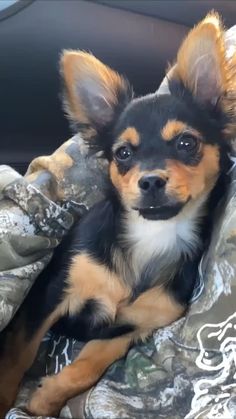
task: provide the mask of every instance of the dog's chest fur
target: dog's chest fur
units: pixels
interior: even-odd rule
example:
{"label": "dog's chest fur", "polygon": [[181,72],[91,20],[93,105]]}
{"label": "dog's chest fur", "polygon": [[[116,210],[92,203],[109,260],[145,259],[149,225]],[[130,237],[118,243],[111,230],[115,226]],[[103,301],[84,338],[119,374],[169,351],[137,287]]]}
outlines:
{"label": "dog's chest fur", "polygon": [[175,274],[179,267],[181,262],[187,257],[192,258],[199,249],[201,242],[199,235],[199,218],[202,214],[198,204],[189,208],[178,216],[169,220],[159,221],[152,221],[146,220],[135,213],[130,215],[127,225],[126,231],[122,239],[127,242],[126,263],[119,266],[121,273],[128,283],[136,283],[148,281],[149,285],[153,285],[159,281],[165,281],[172,278]]}

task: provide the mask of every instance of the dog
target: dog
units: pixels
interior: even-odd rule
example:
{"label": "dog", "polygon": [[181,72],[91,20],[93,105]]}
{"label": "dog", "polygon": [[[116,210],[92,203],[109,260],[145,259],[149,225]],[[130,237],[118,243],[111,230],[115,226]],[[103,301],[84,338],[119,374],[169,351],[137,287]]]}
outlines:
{"label": "dog", "polygon": [[218,14],[210,14],[192,30],[179,48],[176,62],[168,74],[169,93],[160,95],[155,93],[135,98],[128,81],[89,53],[78,51],[65,51],[61,58],[61,69],[65,86],[65,109],[75,127],[91,145],[91,149],[102,150],[109,163],[109,177],[105,199],[97,204],[76,224],[58,247],[49,265],[39,276],[13,320],[1,335],[0,386],[0,416],[4,417],[5,412],[13,405],[21,379],[34,361],[41,339],[52,326],[68,335],[87,342],[76,360],[56,375],[44,378],[28,403],[27,410],[33,415],[55,416],[69,399],[93,386],[111,364],[125,355],[131,345],[150,336],[154,330],[169,325],[184,315],[192,295],[199,260],[206,245],[212,214],[212,209],[224,191],[229,166],[228,141],[235,132],[234,62],[225,59],[224,33]]}

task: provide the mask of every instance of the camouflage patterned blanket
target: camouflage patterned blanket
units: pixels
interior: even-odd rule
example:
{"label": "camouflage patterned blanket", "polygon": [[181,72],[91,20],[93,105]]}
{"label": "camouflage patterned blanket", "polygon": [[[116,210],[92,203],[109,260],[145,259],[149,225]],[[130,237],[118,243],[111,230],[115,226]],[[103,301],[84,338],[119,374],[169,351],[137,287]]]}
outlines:
{"label": "camouflage patterned blanket", "polygon": [[[92,418],[96,419],[127,418],[154,418],[158,417],[178,419],[207,418],[236,418],[236,259],[236,158],[232,157],[235,163],[231,172],[232,181],[226,197],[221,202],[215,212],[215,225],[211,245],[201,261],[195,290],[190,309],[186,317],[155,333],[148,343],[137,346],[131,349],[125,359],[119,361],[112,365],[97,385],[88,392],[70,400],[60,414],[60,418]],[[7,166],[0,167],[0,328],[2,330],[14,314],[36,277],[50,259],[54,248],[68,230],[76,217],[80,217],[86,209],[102,197],[104,177],[106,173],[106,161],[96,155],[92,155],[78,134],[67,142],[49,157],[39,157],[31,163],[24,178]],[[30,419],[24,411],[25,403],[41,376],[59,371],[65,364],[69,364],[82,347],[82,343],[69,339],[48,334],[43,340],[36,362],[25,378],[15,407],[7,415],[7,419]],[[229,54],[236,45],[236,27],[226,33],[229,44]]]}

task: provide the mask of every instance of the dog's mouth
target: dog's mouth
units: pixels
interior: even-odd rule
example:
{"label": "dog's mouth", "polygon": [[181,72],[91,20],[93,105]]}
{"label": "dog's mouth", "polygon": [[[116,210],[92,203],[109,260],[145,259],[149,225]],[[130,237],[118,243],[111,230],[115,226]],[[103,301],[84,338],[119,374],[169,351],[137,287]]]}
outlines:
{"label": "dog's mouth", "polygon": [[134,210],[138,211],[141,216],[146,219],[151,220],[166,220],[173,217],[177,215],[183,206],[183,204],[179,203],[178,203],[174,205],[152,206],[141,208],[135,207]]}

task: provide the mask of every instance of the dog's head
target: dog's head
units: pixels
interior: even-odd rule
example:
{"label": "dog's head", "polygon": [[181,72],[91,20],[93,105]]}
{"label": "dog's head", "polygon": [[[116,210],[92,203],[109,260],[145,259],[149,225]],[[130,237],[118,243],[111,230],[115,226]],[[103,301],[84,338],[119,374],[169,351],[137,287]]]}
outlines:
{"label": "dog's head", "polygon": [[126,209],[136,211],[145,218],[154,220],[170,218],[178,214],[188,202],[201,200],[207,196],[214,186],[221,170],[221,160],[227,136],[232,135],[233,95],[233,67],[225,58],[224,34],[218,16],[209,15],[189,33],[179,50],[176,63],[169,73],[169,94],[159,95],[155,93],[139,98],[133,98],[132,90],[126,80],[90,54],[78,51],[65,51],[62,56],[61,67],[65,83],[65,107],[70,118],[78,127],[85,139],[101,146],[110,162],[110,177]]}

